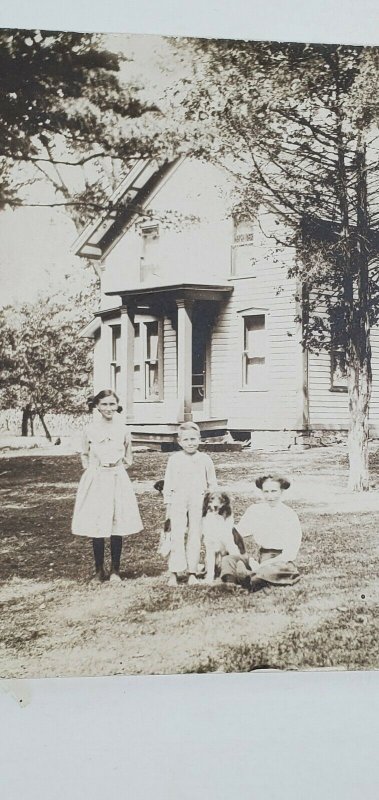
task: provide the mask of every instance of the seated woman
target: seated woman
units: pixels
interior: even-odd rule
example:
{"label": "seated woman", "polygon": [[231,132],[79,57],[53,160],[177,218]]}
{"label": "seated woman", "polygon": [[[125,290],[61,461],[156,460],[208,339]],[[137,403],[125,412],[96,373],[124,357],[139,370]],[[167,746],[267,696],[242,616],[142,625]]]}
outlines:
{"label": "seated woman", "polygon": [[282,502],[282,493],[291,486],[289,481],[277,475],[269,474],[257,478],[255,482],[262,494],[262,501],[251,505],[246,510],[236,528],[241,536],[258,545],[259,549],[258,560],[250,557],[248,552],[245,556],[227,555],[222,558],[221,579],[226,583],[239,584],[256,591],[267,585],[293,585],[299,581],[300,575],[294,563],[300,547],[302,534],[299,518],[294,510]]}

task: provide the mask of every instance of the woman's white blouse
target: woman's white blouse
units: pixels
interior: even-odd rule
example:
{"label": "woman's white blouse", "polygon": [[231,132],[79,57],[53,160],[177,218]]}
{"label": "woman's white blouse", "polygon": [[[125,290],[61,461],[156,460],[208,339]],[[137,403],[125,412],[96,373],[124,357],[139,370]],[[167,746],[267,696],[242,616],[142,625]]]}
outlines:
{"label": "woman's white blouse", "polygon": [[252,505],[247,509],[236,527],[239,533],[244,537],[253,536],[254,540],[259,547],[266,549],[282,550],[281,559],[285,561],[294,561],[298,553],[302,537],[302,532],[299,519],[295,511],[284,503],[280,503],[276,506],[271,507],[264,501]]}

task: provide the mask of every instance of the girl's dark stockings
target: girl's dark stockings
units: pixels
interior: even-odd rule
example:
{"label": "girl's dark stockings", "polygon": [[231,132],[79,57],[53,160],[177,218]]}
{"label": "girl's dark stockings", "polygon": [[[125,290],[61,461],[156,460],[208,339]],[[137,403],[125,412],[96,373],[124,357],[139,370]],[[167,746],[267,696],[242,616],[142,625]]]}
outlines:
{"label": "girl's dark stockings", "polygon": [[[112,567],[115,571],[119,571],[122,548],[122,536],[111,536],[110,541],[111,555]],[[104,538],[93,538],[93,551],[94,553],[96,572],[102,569],[104,565],[104,560],[105,542]]]}

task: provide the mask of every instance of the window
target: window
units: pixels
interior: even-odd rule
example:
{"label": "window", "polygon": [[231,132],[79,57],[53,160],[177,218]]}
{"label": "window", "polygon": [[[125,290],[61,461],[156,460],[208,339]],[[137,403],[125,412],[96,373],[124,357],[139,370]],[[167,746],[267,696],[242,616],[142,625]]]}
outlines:
{"label": "window", "polygon": [[347,379],[346,360],[345,349],[335,341],[332,339],[330,355],[331,381],[331,391],[347,392]]}
{"label": "window", "polygon": [[345,360],[345,352],[341,349],[333,349],[331,352],[331,391],[347,391],[347,374]]}
{"label": "window", "polygon": [[242,388],[249,390],[263,390],[267,389],[267,338],[266,313],[255,313],[253,314],[244,314],[243,319],[243,343],[242,366]]}
{"label": "window", "polygon": [[111,372],[111,387],[117,394],[118,388],[118,376],[121,370],[120,359],[120,350],[121,330],[121,326],[122,325],[119,324],[111,326],[112,334],[112,349]]}
{"label": "window", "polygon": [[345,349],[344,333],[345,327],[342,314],[339,309],[335,309],[331,321],[330,367],[331,377],[331,391],[347,392],[346,350]]}
{"label": "window", "polygon": [[253,221],[250,219],[234,219],[234,223],[233,240],[231,256],[231,275],[236,277],[241,276],[247,276],[252,275],[255,262],[252,250],[252,246],[254,242],[254,234]]}
{"label": "window", "polygon": [[156,223],[149,225],[145,225],[141,228],[142,248],[142,252],[140,260],[140,279],[142,283],[160,277],[159,262],[159,227]]}
{"label": "window", "polygon": [[160,320],[149,317],[150,318],[140,318],[134,322],[135,331],[134,354],[134,399],[136,402],[151,401],[158,401],[162,399],[163,392],[162,381],[163,358],[162,349],[162,325]]}

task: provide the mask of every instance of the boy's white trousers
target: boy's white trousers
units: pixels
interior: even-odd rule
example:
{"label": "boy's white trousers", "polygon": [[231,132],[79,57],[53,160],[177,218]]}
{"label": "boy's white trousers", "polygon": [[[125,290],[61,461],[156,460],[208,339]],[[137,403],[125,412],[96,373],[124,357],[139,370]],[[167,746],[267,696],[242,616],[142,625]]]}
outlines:
{"label": "boy's white trousers", "polygon": [[195,498],[190,498],[185,501],[179,502],[172,502],[170,510],[171,528],[171,550],[169,558],[168,566],[169,572],[182,572],[186,571],[197,574],[198,570],[201,542],[202,516],[202,506],[203,498],[198,496]]}

